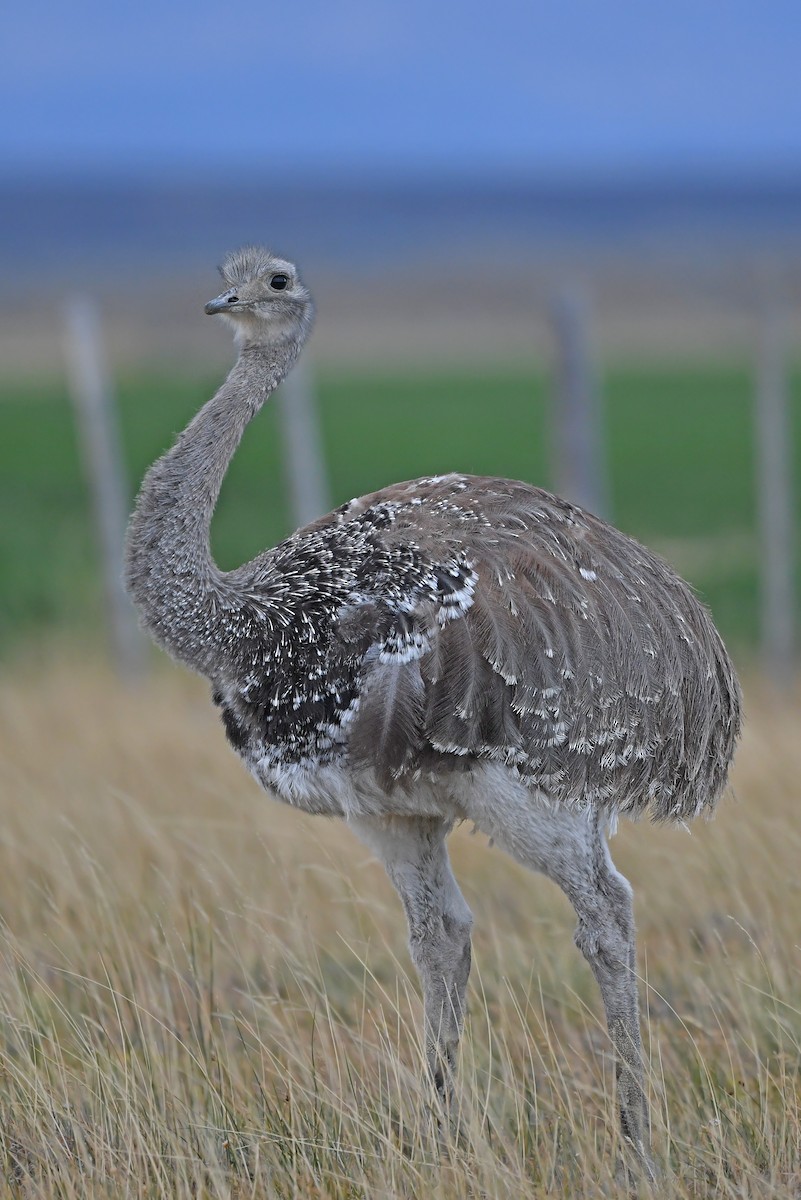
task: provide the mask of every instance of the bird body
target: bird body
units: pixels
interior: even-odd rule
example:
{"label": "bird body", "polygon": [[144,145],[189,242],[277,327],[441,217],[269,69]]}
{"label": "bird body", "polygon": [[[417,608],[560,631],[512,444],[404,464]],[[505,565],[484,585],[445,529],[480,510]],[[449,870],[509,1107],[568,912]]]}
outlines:
{"label": "bird body", "polygon": [[712,809],[724,786],[739,729],[739,689],[729,658],[705,608],[664,560],[586,511],[525,482],[453,474],[399,483],[346,504],[231,572],[221,572],[211,557],[208,528],[224,474],[247,424],[290,368],[311,326],[311,299],[291,263],[251,247],[230,257],[221,271],[229,288],[206,307],[231,319],[241,346],[230,377],[145,479],[129,529],[126,555],[127,585],[148,629],[172,654],[209,678],[230,742],[262,786],[300,810],[345,818],[382,859],[407,911],[412,954],[423,981],[431,1069],[441,1098],[448,1104],[469,968],[471,916],[450,870],[444,841],[456,820],[471,819],[517,858],[554,878],[570,898],[580,919],[576,939],[600,983],[619,1066],[619,1097],[624,1135],[641,1162],[648,1164],[637,1007],[631,890],[612,864],[604,835],[619,814],[683,820]]}
{"label": "bird body", "polygon": [[262,784],[306,811],[346,817],[365,811],[412,812],[432,783],[456,775],[455,790],[462,796],[467,776],[491,763],[552,803],[685,819],[713,805],[722,787],[736,729],[736,687],[721,643],[708,615],[691,591],[662,560],[598,519],[542,490],[510,480],[451,475],[402,483],[348,503],[232,574],[229,656],[214,684],[229,739]]}

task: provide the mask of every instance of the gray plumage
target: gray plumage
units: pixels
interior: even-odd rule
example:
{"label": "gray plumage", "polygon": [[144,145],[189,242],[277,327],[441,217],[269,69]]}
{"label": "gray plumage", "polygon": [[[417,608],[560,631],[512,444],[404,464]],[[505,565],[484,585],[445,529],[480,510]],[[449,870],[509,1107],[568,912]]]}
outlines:
{"label": "gray plumage", "polygon": [[227,287],[205,310],[225,315],[235,329],[241,353],[226,382],[144,480],[128,531],[127,585],[149,631],[169,652],[209,678],[232,745],[261,784],[300,809],[344,817],[382,858],[407,910],[413,955],[423,982],[431,1067],[443,1102],[452,1107],[450,1074],[463,1017],[471,918],[448,865],[445,838],[456,820],[472,819],[520,860],[550,875],[567,893],[579,915],[577,941],[599,979],[618,1062],[622,1130],[641,1162],[647,1164],[647,1125],[642,1085],[630,888],[612,866],[604,835],[617,814],[683,820],[712,809],[724,786],[739,730],[740,696],[732,666],[709,615],[686,585],[661,558],[591,514],[525,482],[454,475],[403,482],[344,505],[233,572],[220,572],[209,553],[209,526],[224,474],[247,424],[289,370],[312,325],[312,302],[293,265],[256,247],[232,254],[221,270]]}

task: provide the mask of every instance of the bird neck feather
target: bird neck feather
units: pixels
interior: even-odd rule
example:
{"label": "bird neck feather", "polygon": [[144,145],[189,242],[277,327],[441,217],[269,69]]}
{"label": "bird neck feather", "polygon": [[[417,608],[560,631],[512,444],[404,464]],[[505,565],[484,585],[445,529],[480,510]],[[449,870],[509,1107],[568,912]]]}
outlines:
{"label": "bird neck feather", "polygon": [[210,524],[227,469],[248,424],[289,371],[299,351],[302,339],[270,346],[254,344],[243,346],[237,361],[221,388],[200,410],[171,448],[146,474],[129,526],[126,544],[126,583],[147,630],[173,655],[204,674],[213,674],[232,608],[236,608],[236,589],[214,562],[210,544]]}

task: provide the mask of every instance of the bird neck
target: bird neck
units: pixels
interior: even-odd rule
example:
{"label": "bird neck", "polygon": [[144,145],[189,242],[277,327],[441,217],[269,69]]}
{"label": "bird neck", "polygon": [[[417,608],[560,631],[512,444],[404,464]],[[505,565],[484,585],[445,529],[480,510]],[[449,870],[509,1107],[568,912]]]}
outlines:
{"label": "bird neck", "polygon": [[218,392],[201,409],[168,452],[147,472],[129,525],[126,544],[126,583],[144,624],[157,641],[174,656],[204,674],[213,674],[237,600],[236,589],[213,560],[210,542],[211,521],[227,469],[247,426],[289,371],[301,348],[303,336],[271,345],[252,343],[244,345],[232,370]]}

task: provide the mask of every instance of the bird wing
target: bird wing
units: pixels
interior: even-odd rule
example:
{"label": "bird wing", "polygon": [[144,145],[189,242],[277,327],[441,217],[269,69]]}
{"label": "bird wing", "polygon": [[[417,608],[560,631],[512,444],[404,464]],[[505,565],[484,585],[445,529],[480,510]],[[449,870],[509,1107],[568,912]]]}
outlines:
{"label": "bird wing", "polygon": [[346,629],[361,625],[361,688],[347,743],[353,763],[372,766],[387,787],[410,780],[428,765],[440,770],[475,758],[503,762],[555,798],[583,804],[590,800],[662,816],[684,816],[713,801],[723,783],[739,725],[739,693],[728,659],[705,609],[665,562],[609,525],[541,490],[504,480],[453,477],[397,486],[359,501],[354,519],[379,523],[375,555],[365,563],[364,591],[344,621]]}

